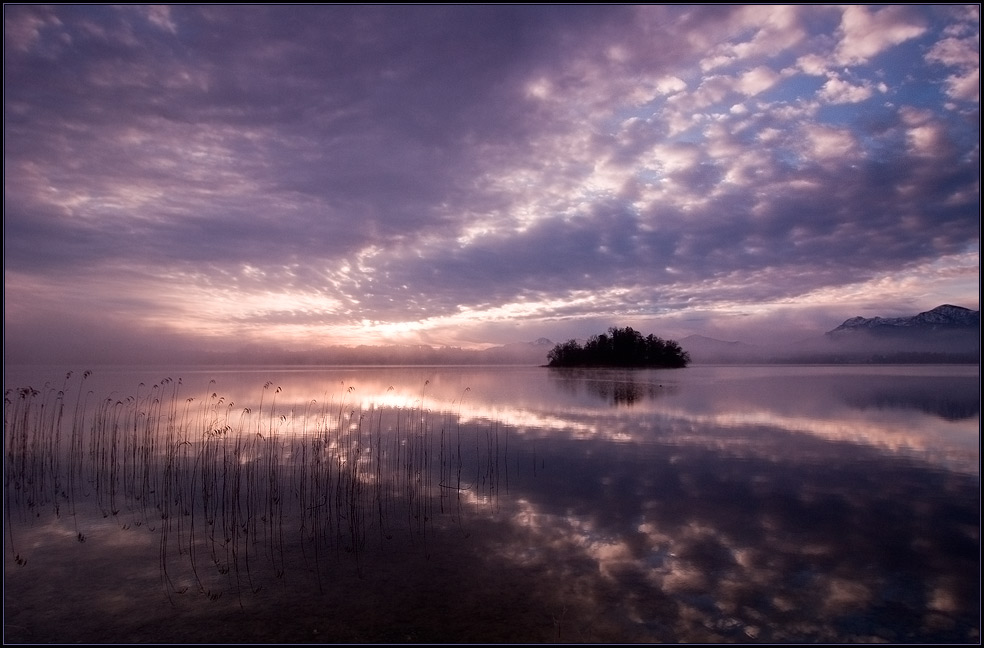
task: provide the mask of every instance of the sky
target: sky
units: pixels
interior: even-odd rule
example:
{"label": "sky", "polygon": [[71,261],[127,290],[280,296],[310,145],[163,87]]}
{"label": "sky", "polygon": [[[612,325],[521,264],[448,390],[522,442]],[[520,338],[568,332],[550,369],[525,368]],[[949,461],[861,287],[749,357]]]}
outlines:
{"label": "sky", "polygon": [[624,326],[676,340],[692,334],[757,343],[825,332],[852,316],[910,316],[945,303],[979,309],[980,164],[979,5],[318,6],[4,5],[4,361],[178,356],[203,350],[308,349],[331,345],[416,344],[478,348],[545,337],[558,342]]}

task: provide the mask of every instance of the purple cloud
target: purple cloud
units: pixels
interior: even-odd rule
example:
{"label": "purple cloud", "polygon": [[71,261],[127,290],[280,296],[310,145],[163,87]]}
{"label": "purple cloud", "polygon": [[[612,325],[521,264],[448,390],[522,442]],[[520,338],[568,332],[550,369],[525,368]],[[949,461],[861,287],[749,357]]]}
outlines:
{"label": "purple cloud", "polygon": [[[818,297],[869,290],[867,302],[895,310],[901,293],[925,309],[948,302],[975,308],[980,274],[966,270],[979,251],[979,12],[932,7],[397,7],[41,6],[5,6],[5,318],[7,346],[45,345],[32,323],[43,312],[81,341],[100,319],[123,336],[153,330],[191,345],[287,339],[293,346],[401,340],[505,342],[504,335],[570,337],[607,315],[672,324],[717,312],[719,328],[746,309],[758,313],[772,305],[777,326],[797,307],[821,329],[850,315]],[[954,268],[947,283],[922,286],[913,278],[942,266]]]}

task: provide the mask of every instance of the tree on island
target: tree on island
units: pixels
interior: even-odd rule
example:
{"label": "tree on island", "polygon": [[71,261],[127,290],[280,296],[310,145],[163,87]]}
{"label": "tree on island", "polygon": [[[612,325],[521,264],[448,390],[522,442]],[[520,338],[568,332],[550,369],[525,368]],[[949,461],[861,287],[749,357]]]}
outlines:
{"label": "tree on island", "polygon": [[624,367],[647,368],[684,368],[690,361],[690,355],[675,341],[662,339],[651,334],[645,337],[630,327],[620,328],[613,327],[608,329],[608,333],[592,336],[583,346],[573,339],[555,346],[548,354],[548,367]]}

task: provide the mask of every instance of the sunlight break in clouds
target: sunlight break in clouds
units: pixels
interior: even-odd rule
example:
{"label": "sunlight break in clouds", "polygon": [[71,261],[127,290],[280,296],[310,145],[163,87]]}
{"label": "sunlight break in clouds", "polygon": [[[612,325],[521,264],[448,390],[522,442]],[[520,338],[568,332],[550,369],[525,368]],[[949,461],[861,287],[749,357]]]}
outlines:
{"label": "sunlight break in clouds", "polygon": [[[5,49],[5,346],[25,359],[68,348],[92,355],[141,348],[150,338],[163,349],[235,348],[247,344],[306,349],[332,344],[423,343],[482,347],[543,337],[562,340],[637,321],[657,331],[687,321],[718,331],[745,329],[737,313],[754,312],[779,335],[796,303],[818,333],[847,318],[840,295],[868,285],[868,303],[887,312],[927,310],[945,302],[976,308],[980,274],[967,273],[964,257],[979,242],[979,10],[929,6],[390,7],[340,6],[226,8],[179,5],[145,7],[5,5]],[[950,273],[946,282],[909,273],[922,266]],[[879,280],[906,275],[905,293]]]}

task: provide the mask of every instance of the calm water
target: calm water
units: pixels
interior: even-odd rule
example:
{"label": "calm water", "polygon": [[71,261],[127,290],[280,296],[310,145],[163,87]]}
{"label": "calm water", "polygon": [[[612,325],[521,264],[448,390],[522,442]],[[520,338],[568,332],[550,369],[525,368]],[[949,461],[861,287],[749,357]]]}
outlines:
{"label": "calm water", "polygon": [[5,640],[9,642],[929,642],[980,642],[980,421],[978,366],[770,367],[695,367],[674,371],[550,370],[533,367],[278,368],[97,368],[89,375],[8,366],[5,377]]}

